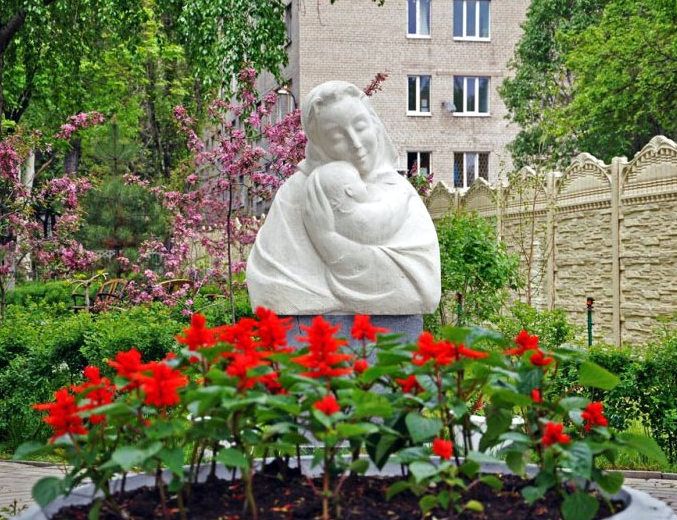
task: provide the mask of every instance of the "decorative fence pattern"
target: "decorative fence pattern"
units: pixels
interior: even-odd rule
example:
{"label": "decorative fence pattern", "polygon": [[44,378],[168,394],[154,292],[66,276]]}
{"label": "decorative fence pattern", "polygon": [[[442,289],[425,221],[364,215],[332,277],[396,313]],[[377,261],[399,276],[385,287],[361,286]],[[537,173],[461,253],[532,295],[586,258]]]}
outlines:
{"label": "decorative fence pattern", "polygon": [[523,168],[513,179],[512,185],[505,180],[492,187],[480,178],[463,194],[438,183],[427,200],[427,206],[433,218],[438,219],[457,210],[472,211],[495,220],[498,233],[510,249],[519,252],[528,282],[525,294],[520,295],[539,308],[563,308],[575,324],[584,326],[586,322],[586,296],[595,298],[594,337],[620,346],[621,342],[643,343],[655,325],[658,316],[677,316],[677,143],[663,136],[656,136],[630,161],[623,157],[614,158],[609,165],[586,153],[579,154],[564,171],[537,175],[532,168]]}

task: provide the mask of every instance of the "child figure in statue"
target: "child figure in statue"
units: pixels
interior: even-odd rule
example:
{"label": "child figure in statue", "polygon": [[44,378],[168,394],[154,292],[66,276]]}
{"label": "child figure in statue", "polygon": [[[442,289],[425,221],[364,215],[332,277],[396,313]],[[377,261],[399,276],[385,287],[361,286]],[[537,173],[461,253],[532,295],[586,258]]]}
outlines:
{"label": "child figure in statue", "polygon": [[393,236],[402,226],[408,213],[409,193],[403,192],[395,197],[382,197],[374,186],[369,186],[362,180],[358,171],[351,163],[344,161],[334,161],[318,167],[311,173],[307,190],[320,190],[328,200],[334,215],[335,231],[347,238],[360,243],[373,245],[383,243]]}

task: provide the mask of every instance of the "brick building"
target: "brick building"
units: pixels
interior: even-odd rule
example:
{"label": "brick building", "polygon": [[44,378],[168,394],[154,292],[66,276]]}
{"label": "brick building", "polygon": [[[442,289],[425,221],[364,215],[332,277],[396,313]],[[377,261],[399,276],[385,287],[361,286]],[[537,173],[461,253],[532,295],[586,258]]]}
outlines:
{"label": "brick building", "polygon": [[[407,170],[417,161],[422,170],[433,171],[436,181],[443,180],[448,186],[467,187],[478,175],[492,182],[511,166],[509,154],[504,148],[515,136],[518,129],[504,118],[507,112],[496,90],[507,73],[507,64],[521,33],[520,24],[524,20],[529,0],[387,0],[382,7],[370,0],[339,0],[332,4],[327,0],[290,0],[286,14],[289,38],[288,51],[289,63],[282,73],[292,94],[279,102],[283,112],[296,101],[300,102],[315,85],[331,79],[346,80],[364,88],[379,71],[390,75],[382,91],[373,97],[372,101],[398,151],[398,169]],[[279,87],[270,79],[263,79],[261,89],[271,89]]]}

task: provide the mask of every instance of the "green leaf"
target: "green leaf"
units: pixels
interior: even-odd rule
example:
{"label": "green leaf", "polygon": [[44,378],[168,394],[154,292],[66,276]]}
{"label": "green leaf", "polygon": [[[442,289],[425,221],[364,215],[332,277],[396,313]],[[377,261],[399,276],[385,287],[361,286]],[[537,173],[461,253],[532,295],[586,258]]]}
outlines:
{"label": "green leaf", "polygon": [[57,498],[65,493],[65,489],[64,480],[60,478],[52,476],[42,478],[32,487],[32,496],[35,501],[40,507],[44,507]]}
{"label": "green leaf", "polygon": [[579,382],[582,386],[598,388],[606,390],[611,390],[620,382],[619,378],[604,368],[591,361],[584,361],[579,368]]}
{"label": "green leaf", "polygon": [[476,500],[470,500],[464,504],[464,509],[465,509],[476,512],[482,512],[484,511],[484,507],[482,503]]}
{"label": "green leaf", "polygon": [[506,455],[506,463],[509,469],[515,474],[520,476],[524,476],[526,467],[525,452],[509,451]]}
{"label": "green leaf", "polygon": [[355,461],[350,465],[349,470],[352,472],[359,474],[365,474],[369,467],[369,461],[365,459],[360,459]]}
{"label": "green leaf", "polygon": [[437,506],[438,502],[437,496],[433,495],[426,495],[419,500],[419,506],[421,510],[424,515]]}
{"label": "green leaf", "polygon": [[405,420],[409,434],[414,443],[420,443],[429,440],[438,435],[443,426],[441,420],[434,418],[426,418],[415,412],[411,412],[407,415]]}
{"label": "green leaf", "polygon": [[659,463],[667,464],[667,459],[665,454],[656,442],[656,441],[648,437],[642,435],[626,432],[618,434],[617,438],[626,446],[631,448],[643,455]]}
{"label": "green leaf", "polygon": [[158,454],[159,458],[171,472],[180,477],[183,475],[183,470],[184,456],[183,451],[179,446],[174,448],[163,448]]}
{"label": "green leaf", "polygon": [[13,460],[23,460],[32,455],[35,455],[49,448],[49,447],[42,443],[35,441],[29,441],[21,444],[13,454]]}
{"label": "green leaf", "polygon": [[530,486],[526,486],[521,491],[522,495],[527,503],[527,504],[531,505],[532,504],[541,498],[545,495],[546,489],[542,487]]}
{"label": "green leaf", "polygon": [[220,462],[229,467],[242,468],[248,468],[248,462],[245,456],[241,451],[234,448],[226,448],[221,450],[220,450],[216,458],[218,462]]}
{"label": "green leaf", "polygon": [[562,504],[562,508],[561,509],[564,520],[592,520],[595,516],[599,507],[598,501],[593,497],[584,492],[579,491],[566,496]]}
{"label": "green leaf", "polygon": [[583,478],[587,480],[591,478],[592,466],[592,452],[589,446],[584,442],[574,442],[567,451],[568,458],[564,466],[570,468],[574,476]]}
{"label": "green leaf", "polygon": [[416,482],[419,483],[423,480],[435,475],[438,473],[438,468],[432,464],[428,462],[418,461],[414,461],[409,466],[409,472],[413,475]]}
{"label": "green leaf", "polygon": [[391,498],[404,491],[410,489],[411,485],[407,480],[401,480],[396,482],[389,486],[386,492],[386,500],[390,500]]}
{"label": "green leaf", "polygon": [[480,464],[485,463],[495,464],[496,463],[501,463],[501,460],[496,457],[489,454],[485,452],[475,451],[471,451],[467,453],[467,458]]}
{"label": "green leaf", "polygon": [[356,420],[364,417],[371,417],[375,416],[387,418],[393,413],[392,405],[384,395],[360,390],[354,390],[352,398],[352,403],[355,408],[353,416]]}
{"label": "green leaf", "polygon": [[377,432],[378,428],[376,425],[368,423],[359,423],[355,424],[347,423],[341,423],[336,426],[336,429],[339,436],[347,438],[354,437],[358,437]]}
{"label": "green leaf", "polygon": [[161,450],[162,446],[161,442],[155,442],[145,449],[140,449],[129,446],[123,446],[116,449],[111,456],[111,460],[120,466],[124,471],[128,471],[134,467],[142,464]]}
{"label": "green leaf", "polygon": [[501,479],[494,475],[482,475],[479,480],[490,487],[495,491],[500,491],[503,486]]}
{"label": "green leaf", "polygon": [[566,412],[573,410],[580,409],[584,409],[590,401],[586,398],[582,397],[577,397],[567,397],[560,400],[558,404]]}
{"label": "green leaf", "polygon": [[604,471],[595,477],[595,481],[599,486],[602,490],[612,495],[616,493],[621,489],[624,479],[623,473],[612,471]]}

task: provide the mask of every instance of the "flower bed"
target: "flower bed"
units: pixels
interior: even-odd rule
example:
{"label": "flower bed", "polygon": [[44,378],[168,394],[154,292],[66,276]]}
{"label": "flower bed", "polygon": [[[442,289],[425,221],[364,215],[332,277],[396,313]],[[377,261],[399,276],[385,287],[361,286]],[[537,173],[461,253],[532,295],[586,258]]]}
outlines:
{"label": "flower bed", "polygon": [[[36,405],[55,432],[49,445],[26,444],[17,451],[18,458],[43,450],[62,449],[73,468],[65,479],[47,478],[35,484],[34,499],[43,505],[89,478],[103,496],[93,504],[94,511],[125,518],[131,503],[112,492],[110,481],[138,468],[156,475],[151,511],[160,518],[202,518],[194,509],[200,491],[195,478],[206,466],[215,472],[217,462],[242,473],[241,482],[220,484],[219,496],[234,508],[218,515],[272,519],[268,505],[289,497],[287,517],[301,502],[317,504],[309,517],[349,518],[347,509],[379,518],[389,510],[400,511],[393,518],[416,518],[430,512],[469,518],[513,497],[526,512],[524,518],[563,516],[567,520],[583,520],[608,516],[616,506],[608,500],[622,485],[622,475],[597,468],[599,458],[613,460],[619,449],[634,449],[655,459],[664,457],[653,440],[609,430],[602,403],[565,395],[551,402],[542,396],[561,361],[579,361],[579,384],[609,390],[619,381],[614,375],[586,359],[578,350],[563,348],[548,353],[539,348],[538,338],[523,331],[512,341],[490,330],[446,328],[441,340],[423,332],[416,345],[400,344],[395,336],[373,327],[367,317],[357,317],[351,334],[362,346],[352,353],[323,317],[316,317],[300,339],[308,345],[298,353],[287,346],[288,321],[259,308],[254,319],[246,318],[233,325],[208,328],[202,315],[194,315],[190,326],[177,340],[186,348],[162,361],[144,363],[136,349],[119,353],[107,363],[116,371],[112,381],[95,366],[84,369],[85,383],[58,390],[54,402]],[[322,470],[316,481],[275,478],[300,459],[301,447],[315,444],[311,465]],[[513,473],[527,480],[502,479],[481,471],[481,463],[495,462],[498,456]],[[380,469],[393,462],[402,466],[401,476],[386,481],[363,477],[371,465]],[[273,478],[256,469],[256,458],[276,461]],[[480,410],[486,418],[477,447],[472,436],[480,427],[470,416]],[[539,468],[534,478],[526,478],[527,462],[535,461]],[[354,503],[359,497],[376,496],[376,506]],[[162,477],[164,469],[173,475],[168,483]],[[377,361],[370,366],[369,360],[374,349]],[[523,425],[512,418],[520,414]]]}

